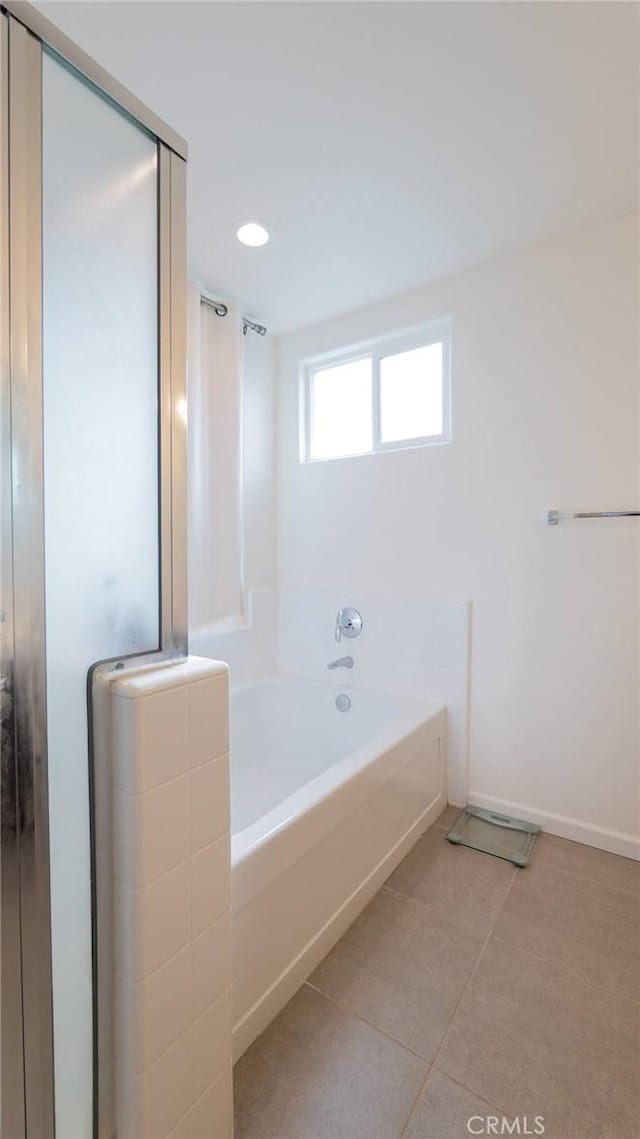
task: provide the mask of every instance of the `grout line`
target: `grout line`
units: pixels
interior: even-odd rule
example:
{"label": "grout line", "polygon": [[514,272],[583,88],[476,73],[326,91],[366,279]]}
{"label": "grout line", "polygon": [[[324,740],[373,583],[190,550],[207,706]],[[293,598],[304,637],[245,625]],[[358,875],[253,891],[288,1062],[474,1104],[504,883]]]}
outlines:
{"label": "grout line", "polygon": [[499,1112],[511,1120],[513,1116],[478,1092],[464,1084],[458,1079],[443,1071],[443,1069],[436,1069],[439,1073],[465,1091],[474,1095],[494,1111]]}
{"label": "grout line", "polygon": [[178,773],[142,789],[133,791],[119,783],[117,773],[112,782],[112,787],[132,800],[137,800],[142,796],[152,794],[156,791],[167,787],[173,784],[195,772],[224,759],[228,760],[230,753],[228,749],[196,764],[187,763],[184,769]]}
{"label": "grout line", "polygon": [[391,1035],[383,1029],[369,1020],[353,1009],[343,1004],[339,1001],[307,980],[303,984],[326,999],[332,1004],[353,1017],[385,1038],[394,1044],[410,1053],[424,1063],[431,1064],[428,1058],[410,1046]]}
{"label": "grout line", "polygon": [[229,1060],[200,1095],[185,1111],[176,1124],[174,1124],[166,1139],[171,1139],[187,1118],[192,1111],[199,1107],[199,1106],[214,1086],[220,1080],[222,1076],[226,1074],[227,1068],[231,1069],[231,1077],[232,1075],[232,1065]]}
{"label": "grout line", "polygon": [[487,933],[486,929],[481,930],[457,918],[453,918],[446,910],[438,908],[420,900],[412,895],[406,894],[393,887],[389,886],[387,881],[380,888],[380,890],[386,890],[396,896],[419,906],[434,917],[445,919],[458,929],[460,932],[480,938],[486,937]]}
{"label": "grout line", "polygon": [[508,1112],[501,1108],[491,1101],[446,1072],[442,1069],[436,1069],[435,1065],[431,1065],[429,1072],[426,1077],[414,1106],[401,1134],[400,1139],[406,1134],[406,1130],[413,1118],[420,1099],[426,1086],[433,1075],[438,1074],[445,1079],[453,1083],[462,1090],[468,1094],[472,1095],[479,1100],[493,1113],[497,1113],[507,1119],[511,1122],[514,1117]]}
{"label": "grout line", "polygon": [[[613,892],[625,894],[637,903],[640,899],[637,895],[619,887],[605,882],[600,878],[595,878],[588,874],[568,869],[561,865],[557,866],[551,865],[543,869],[564,874],[594,883]],[[541,831],[538,837],[538,842],[542,841],[544,837],[555,838],[574,846],[584,846],[588,850],[592,850],[600,854],[629,863],[640,868],[640,863],[634,859],[582,843],[569,839],[562,838],[549,832]],[[537,842],[530,863],[530,869],[536,866],[535,857],[538,848]]]}
{"label": "grout line", "polygon": [[[528,946],[523,946],[502,936],[495,935],[495,929],[501,916],[514,883],[519,872],[523,872],[514,867],[514,876],[506,893],[501,907],[492,926],[491,935],[495,941],[510,947],[518,949],[545,965],[557,968],[560,972],[574,977],[589,990],[614,998],[632,1000],[634,1004],[640,1003],[640,997],[630,997],[628,994],[605,988],[594,984],[581,977],[577,977],[573,969],[554,958],[545,957],[532,951]],[[559,869],[557,873],[566,874],[571,878],[571,873]],[[583,878],[579,874],[574,877]]]}
{"label": "grout line", "polygon": [[[431,1063],[430,1071],[435,1069],[438,1058],[443,1048],[453,1022],[460,1006],[474,978],[491,936],[491,929],[487,934],[475,964],[464,986],[450,1018],[449,1022]],[[417,1104],[422,1094],[428,1079],[428,1072],[418,1091],[403,1129],[400,1135],[400,1139],[404,1136],[409,1125],[414,1115]]]}
{"label": "grout line", "polygon": [[[510,946],[509,942],[495,936],[494,931],[517,877],[518,869],[514,866],[512,877],[504,896],[501,906],[487,935],[474,967],[466,983],[450,1019],[447,1028],[431,1063],[431,1067],[420,1088],[400,1137],[402,1139],[406,1134],[407,1129],[415,1113],[417,1105],[423,1093],[432,1071],[439,1071],[450,1079],[455,1079],[444,1070],[436,1067],[438,1059],[444,1047],[458,1012],[467,992],[473,981],[491,939],[503,944]],[[522,951],[544,964],[553,967],[553,963],[526,950]],[[453,1080],[460,1086],[476,1095],[480,1095],[475,1089],[469,1088],[457,1080]],[[597,992],[604,992],[608,995],[618,996],[618,994],[610,994],[605,990],[597,990]],[[504,1111],[496,1105],[489,1104],[497,1110]],[[489,1103],[484,1097],[480,1096],[483,1101]]]}
{"label": "grout line", "polygon": [[165,870],[156,875],[148,882],[141,886],[132,886],[114,872],[113,881],[118,887],[134,893],[141,893],[161,882],[166,877],[177,870],[187,865],[193,860],[222,840],[227,838],[230,848],[232,834],[228,828],[216,838],[195,850],[190,850],[186,856]]}
{"label": "grout line", "polygon": [[501,913],[514,881],[517,872],[514,866],[511,879],[505,892],[501,906],[491,927],[486,936],[474,966],[463,988],[432,1061],[431,1066],[422,1084],[414,1101],[403,1129],[400,1135],[400,1139],[404,1136],[413,1117],[418,1103],[422,1095],[431,1071],[436,1070],[437,1061],[442,1051],[451,1028],[461,1004],[475,976],[492,935],[493,929]]}
{"label": "grout line", "polygon": [[[189,1023],[150,1061],[143,1066],[140,1070],[133,1073],[135,1078],[146,1075],[171,1048],[189,1034],[192,1030],[211,1010],[215,1006],[220,1003],[225,999],[231,1000],[231,988],[227,988],[208,1004],[205,1009],[194,1018],[191,1017],[191,1006],[189,1010],[190,1016]],[[217,1079],[226,1066],[232,1062],[230,1059],[225,1061],[222,1067],[218,1070],[213,1080]]]}
{"label": "grout line", "polygon": [[551,969],[556,969],[561,973],[571,976],[588,991],[619,1001],[630,1001],[634,1004],[640,1004],[640,996],[631,996],[627,993],[597,985],[577,975],[571,966],[563,964],[556,959],[545,957],[520,944],[502,936],[498,936],[492,931],[492,939],[500,944],[523,953]]}
{"label": "grout line", "polygon": [[[570,879],[577,879],[578,882],[589,883],[611,894],[615,894],[625,898],[637,908],[640,906],[640,898],[639,896],[619,887],[611,885],[601,880],[577,873],[562,866],[542,866],[538,872],[540,874],[546,874],[560,875]],[[534,862],[532,860],[530,869],[534,869]]]}
{"label": "grout line", "polygon": [[[307,979],[304,984],[343,1011],[351,1015],[387,1039],[428,1064],[428,1068],[413,1104],[401,1135],[404,1134],[429,1076],[435,1065],[436,1060],[440,1052],[452,1021],[475,973],[492,934],[493,928],[499,917],[515,879],[517,871],[515,866],[499,911],[491,928],[486,934],[451,920],[453,924],[458,924],[461,929],[477,937],[485,937],[479,950],[477,959],[457,1002],[442,1039],[432,1059],[429,1058],[385,1031],[352,1008],[344,1004]],[[397,896],[416,904],[435,918],[441,917],[444,912],[402,893],[383,883],[378,892],[385,890]]]}
{"label": "grout line", "polygon": [[492,934],[502,915],[504,908],[516,880],[519,872],[518,868],[514,866],[512,872],[512,876],[504,895],[500,907],[495,916],[490,929],[490,934]]}
{"label": "grout line", "polygon": [[[139,979],[130,976],[121,970],[113,974],[119,976],[127,986],[140,987],[154,977],[166,966],[174,961],[198,940],[211,930],[225,918],[231,919],[230,910],[223,910],[214,920],[209,922],[194,935],[190,929],[186,939],[181,945],[158,965]],[[189,917],[191,904],[189,897],[188,905]]]}

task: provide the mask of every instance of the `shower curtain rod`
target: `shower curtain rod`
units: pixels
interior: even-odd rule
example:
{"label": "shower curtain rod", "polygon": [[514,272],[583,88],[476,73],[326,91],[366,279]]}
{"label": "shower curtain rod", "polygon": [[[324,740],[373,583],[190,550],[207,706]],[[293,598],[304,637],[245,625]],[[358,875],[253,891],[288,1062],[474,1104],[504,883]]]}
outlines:
{"label": "shower curtain rod", "polygon": [[[213,300],[201,294],[200,302],[211,309],[220,317],[225,317],[228,313],[228,306],[223,302]],[[265,336],[268,332],[266,326],[254,322],[243,316],[243,334],[246,334],[248,328],[261,336]]]}

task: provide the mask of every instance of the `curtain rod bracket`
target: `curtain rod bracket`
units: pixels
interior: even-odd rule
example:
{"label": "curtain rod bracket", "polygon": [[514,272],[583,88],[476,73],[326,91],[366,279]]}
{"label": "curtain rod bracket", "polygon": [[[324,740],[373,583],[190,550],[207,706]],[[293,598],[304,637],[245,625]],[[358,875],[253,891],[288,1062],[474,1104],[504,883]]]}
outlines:
{"label": "curtain rod bracket", "polygon": [[[227,317],[229,310],[228,306],[223,302],[214,300],[202,294],[200,298],[200,303],[211,309],[220,317]],[[265,336],[268,330],[265,326],[252,321],[243,316],[243,335],[246,335],[247,330],[250,329],[261,336]]]}

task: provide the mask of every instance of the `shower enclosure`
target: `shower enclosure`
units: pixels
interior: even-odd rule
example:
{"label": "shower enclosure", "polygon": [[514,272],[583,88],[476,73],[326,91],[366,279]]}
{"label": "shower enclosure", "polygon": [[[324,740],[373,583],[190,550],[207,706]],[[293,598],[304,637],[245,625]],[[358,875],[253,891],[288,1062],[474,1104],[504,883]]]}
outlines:
{"label": "shower enclosure", "polygon": [[138,659],[186,654],[184,291],[185,287],[185,143],[26,3],[0,3],[0,265],[1,591],[1,984],[2,1134],[13,1139],[86,1139],[109,1131],[97,1073],[101,1012],[96,929],[94,811],[88,695],[93,666],[110,660],[125,669]]}

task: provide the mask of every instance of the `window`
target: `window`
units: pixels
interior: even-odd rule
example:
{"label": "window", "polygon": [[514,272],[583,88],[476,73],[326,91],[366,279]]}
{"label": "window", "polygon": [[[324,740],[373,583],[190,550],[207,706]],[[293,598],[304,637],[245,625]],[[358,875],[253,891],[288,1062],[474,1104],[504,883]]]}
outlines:
{"label": "window", "polygon": [[450,321],[444,320],[405,333],[369,342],[339,353],[334,353],[302,363],[302,402],[301,461],[313,461],[360,455],[379,451],[448,442],[450,437],[449,359],[450,355]]}

